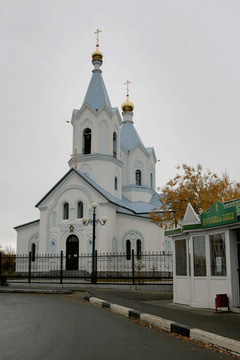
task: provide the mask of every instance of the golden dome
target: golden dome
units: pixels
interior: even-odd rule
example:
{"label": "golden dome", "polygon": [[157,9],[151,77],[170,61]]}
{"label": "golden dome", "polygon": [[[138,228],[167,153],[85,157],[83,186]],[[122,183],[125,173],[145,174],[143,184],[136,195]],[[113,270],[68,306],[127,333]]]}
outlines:
{"label": "golden dome", "polygon": [[122,108],[123,112],[132,112],[134,108],[134,107],[133,103],[129,101],[129,84],[130,84],[132,83],[128,80],[123,84],[127,85],[127,90],[126,101],[122,104]]}
{"label": "golden dome", "polygon": [[134,109],[134,104],[127,99],[122,105],[122,108],[123,112],[132,112]]}
{"label": "golden dome", "polygon": [[102,60],[103,56],[103,54],[99,51],[97,50],[93,52],[92,55],[92,60]]}

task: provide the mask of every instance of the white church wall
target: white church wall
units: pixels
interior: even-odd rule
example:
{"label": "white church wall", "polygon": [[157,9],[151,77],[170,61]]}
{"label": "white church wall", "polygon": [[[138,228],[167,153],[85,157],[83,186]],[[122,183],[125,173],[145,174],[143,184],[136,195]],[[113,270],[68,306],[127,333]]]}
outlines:
{"label": "white church wall", "polygon": [[129,165],[128,167],[130,175],[130,183],[132,184],[136,184],[136,170],[140,169],[141,173],[141,184],[143,185],[147,185],[146,179],[147,177],[147,173],[146,175],[148,160],[147,155],[143,152],[141,148],[137,147],[136,147],[129,157]]}
{"label": "white church wall", "polygon": [[121,151],[121,160],[123,164],[121,171],[122,175],[122,186],[129,184],[128,173],[127,168],[128,170],[128,158],[126,153],[122,148]]}
{"label": "white church wall", "polygon": [[147,188],[145,190],[144,188],[136,185],[137,186],[127,186],[122,189],[123,190],[122,194],[128,199],[133,202],[142,201],[148,203],[149,203],[153,195],[153,191]]}
{"label": "white church wall", "polygon": [[106,121],[107,120],[101,120],[100,127],[100,133],[99,131],[100,137],[100,147],[99,152],[103,154],[108,154],[109,152],[109,146],[110,148],[109,139],[109,134],[108,125]]}
{"label": "white church wall", "polygon": [[[51,241],[54,238],[57,242],[56,247],[58,253],[65,250],[65,242],[69,233],[69,229],[70,225],[73,225],[79,239],[84,231],[84,226],[81,219],[77,217],[77,205],[80,200],[83,204],[83,215],[88,218],[92,203],[95,202],[102,201],[102,198],[98,192],[87,186],[85,181],[75,174],[71,174],[59,187],[53,190],[52,194],[50,194],[48,199],[45,199],[39,207],[40,209],[40,220],[41,224],[40,231],[40,252],[49,254]],[[64,219],[63,212],[64,203],[69,203],[69,215],[67,219]],[[82,251],[87,251],[87,247],[85,243],[82,246]]]}
{"label": "white church wall", "polygon": [[[155,162],[152,155],[151,156],[146,166],[147,170],[147,186],[149,186],[152,190],[156,191],[156,181],[155,166]],[[151,176],[152,173],[152,178]]]}
{"label": "white church wall", "polygon": [[31,249],[31,244],[34,240],[35,242],[39,241],[39,222],[35,222],[26,225],[18,229],[17,230],[17,252],[16,250],[17,255],[23,255],[28,254]]}
{"label": "white church wall", "polygon": [[[108,158],[102,159],[102,162],[99,161],[98,156],[94,157],[88,157],[88,163],[92,171],[91,175],[92,175],[91,179],[104,189],[106,189],[110,194],[121,198],[122,192],[122,180],[121,163],[114,159],[113,161]],[[115,180],[116,175],[118,178],[118,192],[115,191]],[[82,165],[81,172],[87,166],[87,162]]]}
{"label": "white church wall", "polygon": [[[99,253],[111,253],[112,251],[112,239],[115,237],[118,241],[117,231],[116,233],[117,225],[117,218],[115,205],[108,203],[104,204],[100,202],[96,210],[96,214],[98,219],[100,219],[105,216],[107,219],[106,225],[102,226],[99,223],[97,226],[97,248]],[[118,248],[118,243],[117,246]]]}
{"label": "white church wall", "polygon": [[82,111],[80,110],[74,117],[73,115],[72,124],[74,129],[73,144],[73,155],[76,148],[78,153],[82,154],[83,146],[83,133],[84,129],[89,128],[91,131],[91,154],[98,153],[105,154],[113,156],[113,132],[115,131],[117,135],[117,158],[120,158],[120,139],[119,118],[116,113],[110,116],[109,111],[103,108],[98,112],[93,111],[89,107],[85,107]]}
{"label": "white church wall", "polygon": [[118,233],[120,249],[121,252],[126,252],[126,241],[129,235],[131,242],[132,247],[136,252],[136,243],[137,239],[142,240],[142,252],[160,252],[164,251],[163,243],[164,241],[164,231],[156,225],[150,222],[150,220],[141,218],[136,216],[129,216],[121,214],[118,214]]}

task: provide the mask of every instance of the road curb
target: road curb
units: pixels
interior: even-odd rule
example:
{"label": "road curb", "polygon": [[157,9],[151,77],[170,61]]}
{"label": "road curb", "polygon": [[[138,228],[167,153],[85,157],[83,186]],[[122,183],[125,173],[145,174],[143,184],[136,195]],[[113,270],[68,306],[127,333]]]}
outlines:
{"label": "road curb", "polygon": [[201,341],[202,343],[206,343],[216,347],[221,348],[234,353],[240,356],[240,342],[235,340],[218,335],[205,331],[196,328],[192,328],[188,326],[150,314],[140,312],[136,310],[116,304],[108,302],[104,300],[90,296],[86,296],[84,299],[95,305],[102,307],[111,311],[130,318],[138,319],[146,323],[167,331],[170,333],[175,333],[187,337],[196,341]]}
{"label": "road curb", "polygon": [[4,288],[6,289],[0,289],[0,293],[12,293],[29,294],[71,294],[74,292],[70,290],[63,290],[59,289],[54,290],[48,289],[33,289],[35,288],[29,289],[8,289]]}

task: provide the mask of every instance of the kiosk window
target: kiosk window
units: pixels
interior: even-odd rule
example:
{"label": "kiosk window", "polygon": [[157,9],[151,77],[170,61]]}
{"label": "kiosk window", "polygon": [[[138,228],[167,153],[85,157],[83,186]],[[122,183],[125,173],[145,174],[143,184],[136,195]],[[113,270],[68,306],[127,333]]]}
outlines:
{"label": "kiosk window", "polygon": [[205,236],[195,236],[197,237],[193,237],[193,250],[194,270],[194,276],[206,276],[206,251],[205,240]]}
{"label": "kiosk window", "polygon": [[226,258],[225,241],[225,237],[224,233],[219,234],[210,235],[209,237],[210,241],[210,247],[211,267],[211,275],[214,276],[226,276]]}
{"label": "kiosk window", "polygon": [[175,241],[175,246],[176,264],[176,275],[185,276],[187,276],[187,260],[186,243],[186,239],[182,239],[184,240],[179,240]]}

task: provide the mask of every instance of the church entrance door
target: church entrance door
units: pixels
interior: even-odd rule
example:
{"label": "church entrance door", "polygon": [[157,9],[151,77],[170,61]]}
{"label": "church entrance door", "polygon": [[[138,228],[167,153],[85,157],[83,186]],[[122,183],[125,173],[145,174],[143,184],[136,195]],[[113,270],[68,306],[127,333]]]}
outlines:
{"label": "church entrance door", "polygon": [[78,236],[72,235],[68,237],[66,243],[66,270],[78,270],[79,252],[79,241],[77,237]]}

